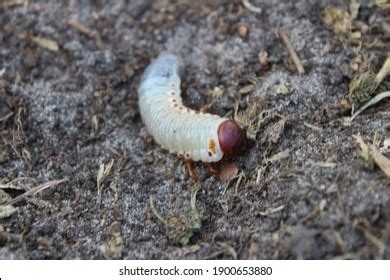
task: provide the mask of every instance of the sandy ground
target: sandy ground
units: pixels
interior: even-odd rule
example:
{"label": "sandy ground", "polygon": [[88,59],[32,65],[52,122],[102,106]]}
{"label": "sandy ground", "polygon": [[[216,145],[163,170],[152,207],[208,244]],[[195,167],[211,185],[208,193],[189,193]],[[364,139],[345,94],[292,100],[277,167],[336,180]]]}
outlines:
{"label": "sandy ground", "polygon": [[[250,1],[263,10],[259,13],[248,9],[238,1],[147,1],[29,1],[27,5],[0,7],[0,179],[3,201],[8,201],[42,184],[49,183],[48,188],[14,203],[0,220],[0,259],[100,259],[104,258],[147,259],[267,258],[276,259],[390,258],[390,179],[376,166],[361,160],[353,135],[361,134],[366,142],[372,142],[375,133],[379,142],[390,135],[390,103],[387,99],[366,110],[347,126],[344,120],[352,111],[336,109],[348,92],[350,81],[354,74],[351,63],[356,56],[356,49],[342,42],[320,19],[323,9],[332,5],[348,12],[348,1]],[[183,161],[158,147],[146,130],[141,120],[137,103],[137,89],[142,72],[154,57],[166,50],[179,54],[185,62],[182,85],[185,104],[196,109],[212,103],[210,111],[216,114],[232,116],[236,108],[241,118],[253,108],[261,121],[242,153],[233,161],[239,169],[239,176],[228,183],[209,173],[203,163],[193,165],[200,179],[195,183],[189,176]],[[370,28],[389,14],[362,0],[357,20],[370,27],[366,34],[381,37],[381,25]],[[278,27],[286,32],[306,72],[300,76],[296,71],[286,47],[276,35]],[[388,50],[388,43],[363,48],[362,52],[373,54],[372,66],[375,72],[379,71]],[[228,163],[223,161],[214,167],[225,170]],[[191,208],[191,195],[196,206]],[[55,185],[61,178],[67,181]]]}

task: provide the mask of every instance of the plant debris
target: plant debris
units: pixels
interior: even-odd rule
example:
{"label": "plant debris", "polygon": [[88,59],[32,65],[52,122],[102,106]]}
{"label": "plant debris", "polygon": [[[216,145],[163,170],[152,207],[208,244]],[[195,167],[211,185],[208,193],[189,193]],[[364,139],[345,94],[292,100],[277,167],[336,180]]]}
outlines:
{"label": "plant debris", "polygon": [[238,191],[238,187],[239,187],[241,183],[245,183],[246,182],[248,178],[246,174],[243,172],[241,172],[231,178],[230,179],[226,184],[226,185],[223,192],[225,194],[234,181],[236,181],[235,188],[234,188],[236,195]]}
{"label": "plant debris", "polygon": [[114,163],[114,159],[112,159],[106,166],[104,163],[100,165],[97,175],[96,179],[98,192],[98,196],[99,200],[101,198],[102,190],[102,183],[110,174]]}
{"label": "plant debris", "polygon": [[388,91],[379,94],[372,98],[368,103],[363,106],[352,116],[348,119],[348,123],[352,122],[356,117],[366,109],[371,106],[377,103],[383,99],[389,97],[390,97],[390,91]]}
{"label": "plant debris", "polygon": [[[361,105],[373,96],[375,95],[375,93],[379,86],[388,74],[390,70],[390,57],[387,58],[382,67],[380,71],[375,75],[370,68],[372,58],[363,57],[360,62],[359,70],[351,81],[349,85],[349,91],[347,96],[347,100],[352,104],[357,105]],[[389,84],[385,83],[383,89]],[[382,88],[379,88],[380,91]]]}
{"label": "plant debris", "polygon": [[305,72],[304,68],[294,48],[293,47],[289,38],[285,32],[279,28],[278,31],[278,35],[282,40],[288,50],[288,51],[293,62],[297,70],[300,75],[304,74]]}
{"label": "plant debris", "polygon": [[28,197],[29,196],[34,195],[44,190],[58,185],[64,182],[68,182],[70,180],[67,178],[66,178],[59,180],[55,180],[51,181],[41,184],[26,192],[22,194],[7,202],[6,205],[11,205],[16,203]]}
{"label": "plant debris", "polygon": [[289,157],[290,154],[290,150],[288,149],[286,150],[285,150],[271,156],[272,157],[267,158],[266,163],[272,163],[278,161],[280,161]]}
{"label": "plant debris", "polygon": [[242,3],[244,7],[251,11],[255,13],[261,13],[262,11],[263,10],[259,7],[257,7],[250,3],[249,0],[242,0]]}
{"label": "plant debris", "polygon": [[111,225],[109,229],[109,239],[105,244],[101,246],[101,249],[103,253],[106,257],[108,259],[120,259],[122,255],[122,253],[124,249],[124,243],[121,231],[121,226],[120,222],[116,221],[111,224]]}
{"label": "plant debris", "polygon": [[390,158],[385,157],[375,146],[371,144],[370,147],[370,152],[375,162],[382,171],[390,178]]}
{"label": "plant debris", "polygon": [[28,2],[28,0],[4,0],[3,4],[4,8],[10,8],[18,6],[26,5]]}
{"label": "plant debris", "polygon": [[234,162],[230,162],[225,164],[221,167],[219,174],[219,179],[223,182],[228,181],[235,176],[236,176],[239,170],[237,166]]}
{"label": "plant debris", "polygon": [[31,39],[34,42],[40,46],[51,51],[57,52],[59,50],[59,46],[58,46],[57,42],[54,41],[49,39],[40,37],[36,37],[32,36]]}
{"label": "plant debris", "polygon": [[202,213],[197,210],[196,205],[196,196],[201,187],[197,186],[192,189],[191,196],[190,205],[185,209],[178,214],[170,213],[165,218],[160,215],[157,211],[154,205],[153,197],[151,196],[149,199],[150,207],[153,213],[162,224],[163,224],[167,237],[171,239],[175,243],[179,243],[184,246],[188,245],[193,234],[201,229],[202,221]]}
{"label": "plant debris", "polygon": [[274,110],[270,109],[264,109],[266,101],[265,97],[261,97],[250,106],[244,111],[239,113],[235,112],[235,116],[234,118],[241,127],[245,128],[247,138],[255,140],[257,135],[265,125],[269,123],[269,122],[275,115]]}
{"label": "plant debris", "polygon": [[375,162],[382,171],[389,177],[390,177],[390,159],[384,156],[378,149],[374,144],[366,144],[360,135],[355,135],[352,137],[354,137],[360,148],[360,156],[364,161],[366,163],[370,165],[371,166],[373,161],[374,162]]}
{"label": "plant debris", "polygon": [[327,25],[337,36],[343,37],[347,37],[347,38],[351,36],[352,26],[352,21],[353,19],[349,13],[338,8],[334,7],[328,7],[324,9],[322,20],[326,26]]}

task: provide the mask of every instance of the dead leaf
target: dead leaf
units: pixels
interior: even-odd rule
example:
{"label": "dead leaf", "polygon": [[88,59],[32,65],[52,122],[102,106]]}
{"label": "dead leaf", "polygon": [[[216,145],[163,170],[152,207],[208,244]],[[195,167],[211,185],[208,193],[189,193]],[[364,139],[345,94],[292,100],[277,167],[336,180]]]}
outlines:
{"label": "dead leaf", "polygon": [[284,131],[285,126],[286,122],[288,119],[287,117],[283,117],[276,123],[271,127],[271,131],[269,132],[268,139],[271,142],[275,144],[278,143],[279,140]]}
{"label": "dead leaf", "polygon": [[243,95],[247,95],[249,93],[254,89],[254,85],[252,84],[242,87],[239,91],[239,94]]}
{"label": "dead leaf", "polygon": [[234,162],[232,162],[223,165],[220,171],[219,178],[222,182],[228,181],[232,178],[237,175],[239,170],[237,166]]}
{"label": "dead leaf", "polygon": [[9,205],[0,205],[0,219],[9,217],[10,216],[15,212],[16,212],[17,208],[13,207],[15,206]]}

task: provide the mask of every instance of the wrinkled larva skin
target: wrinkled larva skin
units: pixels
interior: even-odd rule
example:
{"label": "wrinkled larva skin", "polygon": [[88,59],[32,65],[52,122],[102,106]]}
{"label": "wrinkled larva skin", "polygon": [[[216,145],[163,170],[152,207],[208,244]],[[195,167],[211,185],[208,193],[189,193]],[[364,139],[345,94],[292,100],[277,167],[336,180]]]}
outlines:
{"label": "wrinkled larva skin", "polygon": [[158,58],[149,65],[142,76],[141,82],[138,93],[139,97],[139,106],[142,118],[149,132],[154,138],[156,142],[171,153],[174,153],[181,157],[195,161],[210,162],[216,162],[222,159],[224,154],[221,149],[218,137],[218,130],[220,125],[229,119],[218,117],[220,116],[195,111],[184,106],[180,94],[180,79],[179,74],[181,66],[181,60],[173,54],[161,54]]}

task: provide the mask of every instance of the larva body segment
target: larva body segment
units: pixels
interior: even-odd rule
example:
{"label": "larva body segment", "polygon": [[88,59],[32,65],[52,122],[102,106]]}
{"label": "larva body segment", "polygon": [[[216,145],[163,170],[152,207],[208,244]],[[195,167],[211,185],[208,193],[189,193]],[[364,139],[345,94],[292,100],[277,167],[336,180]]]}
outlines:
{"label": "larva body segment", "polygon": [[[224,155],[224,150],[230,154],[242,146],[245,139],[241,130],[236,123],[226,118],[222,118],[216,115],[205,113],[195,111],[184,106],[180,94],[180,79],[179,75],[181,67],[181,61],[177,56],[170,54],[162,54],[147,67],[142,77],[140,86],[138,92],[140,113],[149,133],[153,136],[156,142],[164,148],[177,155],[194,161],[213,162],[221,160]],[[221,138],[226,140],[220,141]]]}

